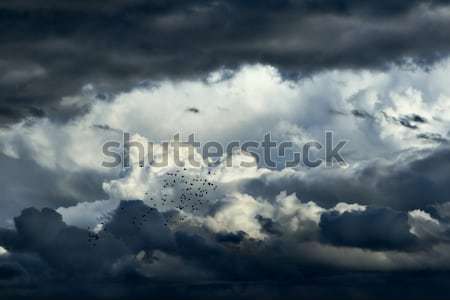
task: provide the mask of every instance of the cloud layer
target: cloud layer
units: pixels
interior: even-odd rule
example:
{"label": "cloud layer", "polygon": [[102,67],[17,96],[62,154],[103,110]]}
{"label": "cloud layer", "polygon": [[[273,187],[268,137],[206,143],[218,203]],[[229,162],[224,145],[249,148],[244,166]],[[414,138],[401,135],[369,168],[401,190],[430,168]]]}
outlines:
{"label": "cloud layer", "polygon": [[385,68],[393,64],[418,63],[426,68],[449,54],[449,9],[447,1],[348,1],[142,1],[109,1],[102,4],[91,4],[86,1],[75,3],[55,1],[16,1],[0,4],[1,45],[0,50],[0,65],[3,71],[0,77],[0,86],[3,91],[0,101],[0,121],[4,126],[28,118],[48,116],[54,120],[66,121],[89,111],[90,103],[96,99],[107,100],[115,93],[154,79],[200,78],[219,68],[233,70],[244,64],[264,63],[277,67],[285,77],[293,77],[331,69]]}

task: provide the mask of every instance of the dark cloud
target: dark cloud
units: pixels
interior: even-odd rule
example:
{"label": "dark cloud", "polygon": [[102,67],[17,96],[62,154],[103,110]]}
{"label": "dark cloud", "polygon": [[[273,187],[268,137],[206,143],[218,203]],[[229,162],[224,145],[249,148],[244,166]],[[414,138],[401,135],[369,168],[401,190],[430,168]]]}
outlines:
{"label": "dark cloud", "polygon": [[426,118],[425,118],[421,116],[416,114],[412,114],[412,115],[405,116],[405,118],[411,121],[418,123],[427,123],[427,122]]}
{"label": "dark cloud", "polygon": [[137,252],[143,249],[162,249],[167,250],[174,247],[174,242],[173,237],[170,231],[167,227],[167,222],[161,214],[156,210],[145,205],[140,201],[128,201],[120,204],[110,222],[107,223],[103,230],[121,238],[133,251]]}
{"label": "dark cloud", "polygon": [[92,125],[93,128],[101,130],[114,132],[119,133],[123,133],[123,131],[118,129],[113,128],[110,126],[106,124],[96,124]]}
{"label": "dark cloud", "polygon": [[420,133],[422,134],[418,134],[417,137],[419,139],[437,143],[442,143],[446,144],[449,142],[447,138],[443,137],[441,134],[435,133]]}
{"label": "dark cloud", "polygon": [[261,224],[262,230],[266,233],[276,235],[282,235],[282,231],[283,231],[280,225],[275,222],[271,219],[260,215],[258,215],[255,217],[260,224]]}
{"label": "dark cloud", "polygon": [[416,130],[414,129],[418,129],[418,126],[411,123],[410,120],[404,118],[400,118],[399,121],[400,124],[405,127],[411,129]]}
{"label": "dark cloud", "polygon": [[[448,6],[448,1],[265,1],[129,1],[109,1],[100,4],[87,1],[32,1],[17,0],[0,3],[0,64],[2,71],[0,78],[1,97],[0,104],[0,122],[5,125],[25,118],[47,116],[55,120],[67,120],[86,112],[93,101],[107,101],[112,93],[130,88],[148,80],[171,78],[201,77],[211,70],[222,69],[232,70],[246,63],[267,63],[280,68],[282,74],[289,77],[333,68],[383,68],[393,63],[404,63],[410,60],[426,66],[447,55],[450,49],[449,36],[450,21],[446,12],[438,9]],[[62,97],[79,95],[80,99],[72,101],[61,101]]]}
{"label": "dark cloud", "polygon": [[[283,297],[289,299],[297,299],[299,294],[318,299],[326,299],[333,295],[344,299],[355,293],[362,295],[391,296],[402,295],[411,300],[424,293],[409,293],[403,288],[416,286],[417,282],[424,282],[423,288],[430,290],[429,298],[438,298],[442,290],[434,288],[436,283],[448,280],[448,275],[425,274],[416,272],[364,272],[335,269],[322,262],[308,259],[308,250],[304,253],[296,247],[303,245],[293,236],[281,238],[277,235],[261,241],[253,240],[244,232],[228,233],[213,233],[200,227],[196,229],[168,222],[164,215],[138,201],[122,201],[93,242],[89,241],[89,231],[66,225],[59,214],[50,209],[39,210],[32,208],[26,209],[15,220],[16,230],[0,230],[0,244],[8,250],[8,254],[0,256],[0,296],[10,299],[43,299],[54,298],[75,299],[81,295],[87,299],[144,299],[150,296],[177,299],[206,299],[215,296],[222,299],[233,297],[238,299]],[[320,221],[321,238],[324,242],[340,246],[373,249],[412,250],[418,241],[408,230],[406,214],[389,209],[381,208],[370,208],[366,211],[340,213],[331,212],[325,213]],[[390,290],[382,282],[395,282]],[[177,279],[180,273],[188,274],[181,280]],[[137,218],[143,221],[141,226],[134,223]],[[260,222],[269,223],[268,218],[260,218]],[[401,282],[402,289],[395,283]]]}
{"label": "dark cloud", "polygon": [[97,273],[105,272],[105,268],[110,268],[115,261],[121,257],[129,253],[126,247],[122,242],[106,233],[98,240],[94,247],[89,241],[87,231],[79,228],[68,226],[62,221],[62,216],[50,209],[44,209],[41,211],[31,208],[23,211],[21,215],[15,218],[15,223],[18,235],[25,250],[35,252],[45,259],[48,264],[57,270],[65,274],[77,276],[85,272],[91,276]]}
{"label": "dark cloud", "polygon": [[344,246],[364,248],[379,250],[403,250],[417,246],[418,241],[416,236],[411,233],[407,214],[402,212],[398,212],[391,209],[383,208],[369,208],[364,211],[359,211],[345,212],[341,214],[337,212],[331,212],[322,214],[320,222],[321,233],[324,241],[340,246]]}
{"label": "dark cloud", "polygon": [[62,216],[52,209],[45,208],[40,211],[34,208],[29,208],[22,211],[21,215],[14,218],[16,231],[3,229],[0,233],[0,240],[5,248],[13,253],[20,252],[39,254],[52,269],[63,274],[77,277],[82,276],[105,276],[112,271],[113,264],[123,258],[133,254],[137,254],[140,250],[167,249],[171,247],[171,233],[163,224],[161,216],[155,209],[148,213],[148,218],[143,228],[137,228],[134,223],[136,214],[140,216],[151,209],[140,202],[132,202],[121,203],[113,217],[101,232],[95,234],[84,229],[66,225],[62,220]]}
{"label": "dark cloud", "polygon": [[200,110],[198,108],[192,107],[185,110],[188,112],[190,112],[196,114],[200,112]]}
{"label": "dark cloud", "polygon": [[229,243],[238,244],[243,241],[246,236],[246,233],[243,231],[239,231],[236,233],[218,233],[216,236],[216,240],[221,243]]}
{"label": "dark cloud", "polygon": [[[7,226],[7,220],[19,214],[21,210],[27,207],[34,206],[39,208],[46,207],[57,208],[63,206],[70,206],[78,203],[82,198],[87,201],[91,201],[108,198],[101,186],[103,181],[113,176],[90,171],[76,171],[70,172],[62,170],[52,170],[38,165],[35,161],[30,158],[16,159],[0,154],[0,162],[2,169],[0,173],[0,184],[1,188],[0,201],[2,208],[0,212],[0,226]],[[25,157],[31,156],[30,153],[20,153]]]}
{"label": "dark cloud", "polygon": [[[385,120],[394,124],[398,125],[414,130],[418,129],[419,125],[427,123],[426,118],[416,114],[406,115],[398,117],[391,116],[384,112],[381,112]],[[369,120],[375,120],[379,121],[378,117],[364,110],[358,109],[353,109],[350,113],[356,118],[364,119]],[[336,115],[346,115],[346,113],[338,111],[333,109],[334,110],[330,110],[330,113]]]}
{"label": "dark cloud", "polygon": [[388,207],[398,210],[407,211],[420,208],[425,209],[432,205],[448,201],[450,194],[450,189],[446,181],[450,176],[450,148],[442,147],[425,154],[406,160],[387,165],[376,161],[350,172],[341,170],[327,169],[308,172],[308,176],[302,177],[291,175],[273,177],[269,174],[256,179],[245,180],[241,184],[241,190],[254,196],[260,196],[273,199],[281,192],[294,193],[304,202],[313,201],[324,207],[330,208],[341,202]]}
{"label": "dark cloud", "polygon": [[9,280],[19,277],[23,274],[23,270],[21,269],[19,265],[9,264],[0,264],[0,280]]}
{"label": "dark cloud", "polygon": [[347,113],[344,111],[338,110],[340,109],[333,108],[329,108],[328,110],[329,114],[339,116],[347,116]]}
{"label": "dark cloud", "polygon": [[359,110],[355,109],[351,111],[351,114],[355,117],[365,119],[374,119],[374,117],[370,114],[367,112],[363,110]]}
{"label": "dark cloud", "polygon": [[418,129],[420,124],[427,123],[427,122],[425,118],[415,114],[410,115],[402,116],[399,118],[393,118],[393,120],[398,121],[400,125],[401,125],[407,128],[415,130]]}
{"label": "dark cloud", "polygon": [[[154,288],[151,274],[146,276],[146,268],[151,267],[162,259],[152,255],[155,250],[163,251],[184,261],[180,268],[185,268],[190,265],[199,270],[211,269],[222,278],[253,278],[260,270],[254,259],[247,259],[229,251],[221,244],[229,242],[222,239],[216,241],[213,236],[181,230],[172,233],[159,211],[146,206],[141,201],[127,201],[120,204],[112,217],[101,231],[95,234],[86,230],[66,225],[59,214],[50,209],[38,210],[34,208],[25,209],[15,220],[16,230],[0,230],[0,241],[9,253],[5,255],[0,255],[0,287],[5,287],[13,283],[18,290],[18,294],[13,293],[14,298],[24,292],[29,282],[34,282],[38,286],[27,296],[34,299],[46,292],[58,294],[67,282],[76,282],[73,286],[64,288],[62,296],[68,296],[74,292],[88,292],[95,298],[101,298],[106,293],[91,286],[96,281],[101,288],[119,287],[123,288],[121,296],[133,296],[135,287],[142,283],[147,284],[146,295]],[[148,259],[140,262],[135,255],[144,250]],[[179,270],[172,270],[169,265],[166,271],[175,279]],[[172,291],[162,284],[164,294],[170,295]],[[2,290],[0,295],[8,295],[8,291]],[[143,224],[136,224],[137,215]],[[116,296],[106,291],[108,298]],[[193,283],[197,282],[197,278],[189,278]],[[143,214],[147,214],[145,221],[141,218]],[[241,241],[245,239],[245,235],[241,235]],[[45,288],[48,284],[50,291]],[[211,275],[210,280],[216,278]]]}

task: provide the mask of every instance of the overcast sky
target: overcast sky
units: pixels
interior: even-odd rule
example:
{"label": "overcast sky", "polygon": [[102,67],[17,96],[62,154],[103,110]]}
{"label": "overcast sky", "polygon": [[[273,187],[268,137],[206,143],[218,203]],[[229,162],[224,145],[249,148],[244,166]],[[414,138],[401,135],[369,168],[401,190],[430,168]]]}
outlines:
{"label": "overcast sky", "polygon": [[[148,0],[106,1],[13,0],[0,3],[0,298],[11,299],[151,299],[299,299],[447,299],[450,279],[450,1],[264,0]],[[164,156],[163,141],[170,141],[176,133],[186,140],[191,133],[202,144],[212,140],[219,143],[262,141],[267,132],[275,140],[293,143],[289,155],[311,140],[324,144],[326,132],[332,131],[335,144],[346,141],[341,153],[347,164],[312,168],[304,166],[270,168],[264,161],[256,161],[251,167],[227,166],[226,154],[215,166],[188,164],[192,157],[202,158],[202,152],[182,148],[179,159],[188,165],[179,168],[170,156],[167,166],[140,165],[137,149],[131,151],[131,168],[105,167],[104,142],[119,141],[118,154],[123,150],[123,133],[129,133],[133,142],[154,143],[157,157]],[[245,152],[234,151],[232,160],[251,162],[254,158]]]}

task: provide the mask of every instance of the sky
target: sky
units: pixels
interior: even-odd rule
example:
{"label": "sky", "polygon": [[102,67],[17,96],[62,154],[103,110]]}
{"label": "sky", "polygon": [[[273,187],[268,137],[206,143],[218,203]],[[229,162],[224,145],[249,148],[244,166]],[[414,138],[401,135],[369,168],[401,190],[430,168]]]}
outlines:
{"label": "sky", "polygon": [[[0,3],[0,299],[300,299],[447,299],[450,275],[450,1],[283,0],[110,0],[100,1],[12,0]],[[208,160],[201,148],[187,145],[177,152],[172,147],[177,135],[186,142],[191,134],[199,144],[262,143],[267,134],[278,144],[272,150],[275,166],[262,159],[265,149],[233,149]],[[303,158],[324,162],[314,167],[304,163],[285,165],[297,153]],[[327,159],[328,147],[337,149],[343,160]],[[285,158],[277,154],[281,143],[289,143]],[[123,165],[127,153],[131,165]],[[128,150],[124,136],[133,144]],[[109,166],[115,156],[119,163]],[[168,157],[164,165],[155,164]]]}

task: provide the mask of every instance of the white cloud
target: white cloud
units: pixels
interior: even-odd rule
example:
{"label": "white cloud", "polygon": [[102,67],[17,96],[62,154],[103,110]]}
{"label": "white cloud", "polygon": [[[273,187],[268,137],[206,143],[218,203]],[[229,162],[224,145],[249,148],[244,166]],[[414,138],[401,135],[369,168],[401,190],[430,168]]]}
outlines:
{"label": "white cloud", "polygon": [[273,209],[269,203],[263,201],[259,201],[248,195],[235,193],[228,196],[221,201],[221,208],[211,216],[207,216],[204,221],[207,227],[216,232],[233,232],[244,231],[251,237],[257,239],[263,239],[267,236],[261,231],[261,226],[255,217],[259,215],[266,217],[271,217]]}
{"label": "white cloud", "polygon": [[334,210],[338,211],[341,214],[345,212],[360,211],[364,211],[366,210],[366,206],[357,204],[357,203],[350,204],[340,202],[342,203],[338,203],[334,208]]}
{"label": "white cloud", "polygon": [[5,247],[0,246],[0,257],[8,255],[9,252],[4,248]]}
{"label": "white cloud", "polygon": [[[434,133],[446,138],[450,127],[450,89],[447,84],[450,61],[444,61],[428,72],[421,70],[405,70],[394,68],[386,72],[358,71],[328,71],[296,82],[284,81],[274,67],[259,65],[245,66],[232,76],[216,81],[160,81],[149,87],[139,87],[129,92],[120,94],[111,101],[98,101],[93,103],[91,113],[64,125],[53,123],[45,119],[37,120],[32,124],[24,123],[16,125],[9,129],[0,129],[0,151],[11,157],[30,156],[46,168],[61,168],[67,171],[85,169],[110,172],[100,166],[104,158],[100,148],[107,139],[122,141],[120,130],[138,134],[152,141],[170,140],[177,132],[185,139],[193,132],[200,142],[212,140],[224,143],[233,140],[261,140],[266,132],[271,131],[275,139],[287,139],[299,143],[306,139],[323,140],[324,130],[330,129],[335,132],[336,138],[349,140],[347,155],[353,161],[404,149],[434,146],[428,141],[417,139],[417,134]],[[411,130],[390,119],[386,119],[385,114],[392,118],[400,118],[407,115],[416,114],[425,118],[427,123],[417,124],[417,130]],[[372,118],[358,118],[351,115],[352,109],[367,112]],[[99,129],[93,125],[105,125],[120,131]],[[199,110],[197,114],[186,110],[193,107]]]}
{"label": "white cloud", "polygon": [[419,209],[408,212],[409,222],[411,227],[410,232],[420,238],[425,239],[431,239],[446,238],[442,235],[448,230],[448,226],[446,224],[442,224],[437,220],[432,217],[426,212]]}

